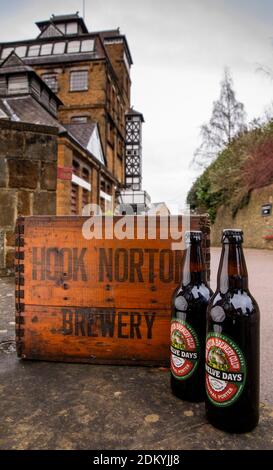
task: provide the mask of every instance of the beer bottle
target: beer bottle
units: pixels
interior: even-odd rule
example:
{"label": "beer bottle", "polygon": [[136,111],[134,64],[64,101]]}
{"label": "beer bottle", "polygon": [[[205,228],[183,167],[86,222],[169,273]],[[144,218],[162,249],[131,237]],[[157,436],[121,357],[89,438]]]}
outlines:
{"label": "beer bottle", "polygon": [[206,282],[206,268],[201,247],[202,235],[202,231],[191,231],[185,233],[186,250],[185,250],[182,262],[182,278],[180,286],[175,290],[172,301],[171,338],[171,387],[174,394],[178,397],[185,400],[197,402],[205,400],[205,344],[206,312],[207,306],[212,293]]}
{"label": "beer bottle", "polygon": [[208,420],[216,427],[231,432],[246,432],[251,430],[258,424],[259,416],[259,309],[257,304],[248,289],[248,275],[242,247],[243,239],[243,234],[242,230],[228,229],[223,231],[222,240],[222,250],[217,280],[217,289],[209,304],[207,312],[206,363],[206,411]]}

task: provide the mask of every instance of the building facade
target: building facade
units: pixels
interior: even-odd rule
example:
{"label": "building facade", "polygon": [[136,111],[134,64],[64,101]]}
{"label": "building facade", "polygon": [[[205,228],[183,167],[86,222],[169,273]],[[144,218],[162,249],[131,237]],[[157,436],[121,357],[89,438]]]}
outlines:
{"label": "building facade", "polygon": [[58,213],[79,213],[81,194],[84,189],[92,193],[88,198],[92,202],[100,203],[103,208],[113,209],[116,197],[116,188],[125,185],[125,126],[126,114],[130,107],[130,91],[131,87],[130,70],[132,59],[126,38],[118,29],[107,31],[89,32],[82,18],[76,15],[52,16],[49,20],[37,22],[39,33],[34,39],[0,44],[0,59],[3,63],[13,50],[23,60],[24,64],[31,67],[57,96],[63,104],[58,107],[58,121],[63,125],[74,129],[76,134],[82,136],[83,132],[76,131],[77,126],[85,128],[85,141],[96,123],[95,137],[93,135],[93,146],[95,140],[99,140],[105,160],[103,164],[111,178],[104,177],[101,173],[97,175],[98,168],[84,168],[81,155],[75,154],[72,159],[63,157],[62,141],[60,146],[58,170],[59,188],[67,188],[62,176],[68,177],[69,167],[78,177],[89,183],[76,189],[78,179],[74,178],[71,194],[71,208],[66,194],[57,206]]}
{"label": "building facade", "polygon": [[[0,44],[0,201],[1,205],[0,232],[0,270],[12,268],[14,223],[18,215],[44,214],[71,215],[81,214],[84,206],[90,202],[99,205],[103,213],[113,212],[117,203],[122,202],[121,193],[125,191],[141,191],[141,153],[135,156],[139,163],[137,175],[131,181],[127,171],[133,160],[128,151],[128,121],[135,120],[130,101],[131,80],[130,73],[132,58],[126,38],[118,29],[107,31],[89,32],[82,18],[76,15],[52,16],[49,20],[38,22],[39,34],[33,39]],[[4,209],[5,205],[12,208],[10,217]]]}

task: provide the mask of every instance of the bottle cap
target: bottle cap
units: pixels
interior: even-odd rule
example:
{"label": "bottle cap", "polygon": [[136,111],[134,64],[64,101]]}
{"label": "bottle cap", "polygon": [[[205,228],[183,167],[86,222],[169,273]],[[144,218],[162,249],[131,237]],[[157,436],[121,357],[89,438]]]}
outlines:
{"label": "bottle cap", "polygon": [[201,242],[202,240],[203,235],[202,231],[186,231],[185,234],[185,241],[186,243],[195,242]]}
{"label": "bottle cap", "polygon": [[243,231],[240,229],[224,229],[222,235],[222,243],[242,243],[243,241]]}

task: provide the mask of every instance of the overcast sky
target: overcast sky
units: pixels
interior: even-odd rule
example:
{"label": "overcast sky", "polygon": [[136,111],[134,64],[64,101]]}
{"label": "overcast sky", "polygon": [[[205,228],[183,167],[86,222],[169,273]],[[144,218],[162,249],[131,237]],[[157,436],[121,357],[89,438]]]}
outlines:
{"label": "overcast sky", "polygon": [[[143,188],[147,190],[155,201],[162,201],[183,206],[187,192],[197,175],[190,165],[194,151],[199,142],[199,132],[201,124],[210,118],[213,100],[217,99],[224,67],[228,66],[232,72],[237,98],[245,104],[248,120],[263,113],[265,107],[273,101],[273,83],[264,74],[257,72],[258,63],[273,68],[273,0],[86,0],[86,21],[89,31],[119,27],[127,37],[133,58],[132,77],[132,106],[144,113],[145,121],[143,132]],[[1,12],[0,41],[37,37],[38,31],[33,22],[46,19],[52,14],[82,12],[83,0],[0,0]]]}

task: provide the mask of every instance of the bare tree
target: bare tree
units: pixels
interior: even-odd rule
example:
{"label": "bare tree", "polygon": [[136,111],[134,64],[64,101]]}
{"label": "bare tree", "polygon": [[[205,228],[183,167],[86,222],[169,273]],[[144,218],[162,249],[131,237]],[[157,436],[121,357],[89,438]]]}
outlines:
{"label": "bare tree", "polygon": [[200,146],[195,150],[193,162],[202,167],[207,167],[217,156],[219,152],[229,145],[235,136],[246,129],[245,121],[246,115],[243,103],[236,100],[235,93],[233,89],[233,83],[231,75],[227,67],[224,71],[224,76],[221,82],[220,96],[218,100],[213,102],[213,108],[211,117],[209,123],[203,124],[201,127],[201,137],[202,141]]}

